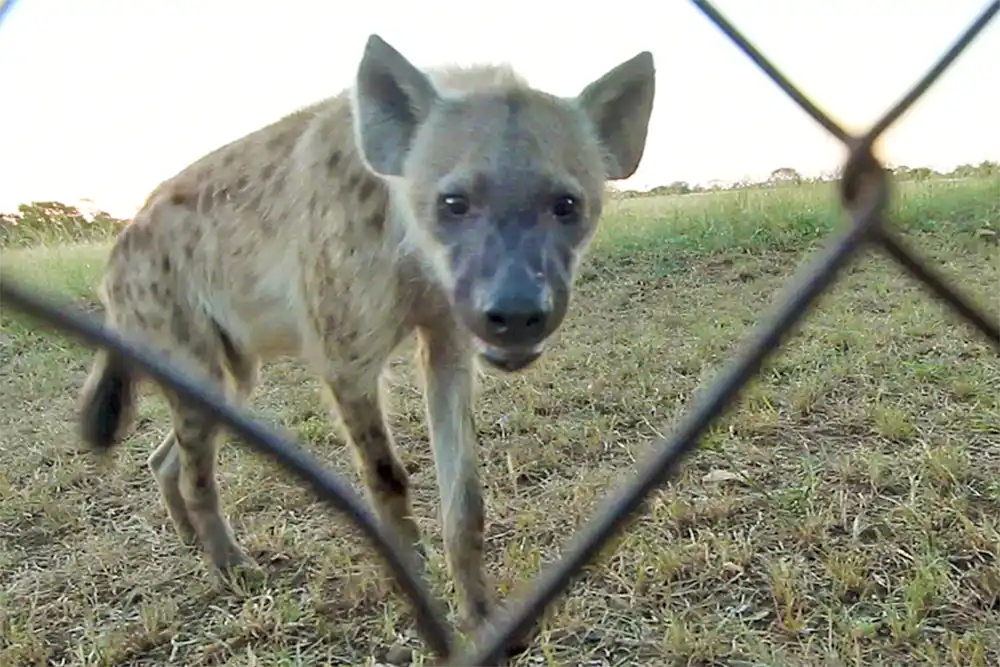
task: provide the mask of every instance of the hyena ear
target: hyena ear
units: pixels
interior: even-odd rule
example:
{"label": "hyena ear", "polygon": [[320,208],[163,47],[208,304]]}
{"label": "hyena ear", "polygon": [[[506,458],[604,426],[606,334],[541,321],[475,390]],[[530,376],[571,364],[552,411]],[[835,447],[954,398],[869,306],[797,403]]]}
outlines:
{"label": "hyena ear", "polygon": [[625,61],[585,87],[575,101],[593,122],[606,155],[607,179],[614,180],[629,178],[636,170],[644,152],[655,91],[655,71],[653,57],[650,52],[644,51]]}
{"label": "hyena ear", "polygon": [[402,172],[403,163],[417,129],[438,99],[438,94],[428,77],[413,65],[400,53],[376,34],[370,34],[357,73],[352,97],[356,138],[362,157],[375,173],[387,176],[399,176]]}

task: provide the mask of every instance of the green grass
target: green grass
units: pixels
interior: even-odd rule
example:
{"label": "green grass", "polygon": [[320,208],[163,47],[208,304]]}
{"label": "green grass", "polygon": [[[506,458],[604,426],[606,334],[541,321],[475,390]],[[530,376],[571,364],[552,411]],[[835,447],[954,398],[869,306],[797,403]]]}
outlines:
{"label": "green grass", "polygon": [[[995,352],[886,258],[870,253],[848,271],[667,486],[652,495],[645,513],[553,607],[537,641],[516,665],[948,665],[974,667],[1000,664],[1000,365]],[[148,665],[366,665],[392,647],[414,647],[417,665],[425,659],[408,623],[409,613],[356,533],[286,475],[238,445],[225,448],[220,469],[223,495],[239,537],[269,571],[266,583],[242,596],[218,589],[195,554],[179,546],[143,461],[168,428],[161,401],[145,399],[137,426],[109,470],[82,454],[74,436],[75,400],[91,353],[56,335],[40,335],[6,307],[2,311],[0,457],[0,665]],[[613,486],[627,480],[654,437],[665,432],[747,335],[799,262],[842,220],[832,186],[611,202],[566,322],[548,355],[522,376],[486,378],[477,408],[487,499],[490,572],[503,595],[515,594],[567,543]],[[892,215],[914,244],[992,316],[998,317],[1000,181],[906,184],[897,191]],[[355,483],[343,443],[320,401],[317,383],[296,363],[271,365],[253,400],[256,410],[299,437],[304,447]],[[415,487],[418,522],[435,544],[440,544],[435,483],[419,391],[405,356],[393,361],[393,425]],[[3,250],[2,271],[90,305],[108,245]],[[438,595],[451,596],[440,547],[430,551],[429,581]]]}
{"label": "green grass", "polygon": [[[807,244],[821,239],[846,221],[835,184],[824,183],[768,189],[753,189],[681,196],[612,200],[607,209],[608,223],[602,229],[596,241],[607,253],[616,254],[639,252],[656,254],[699,253],[740,249],[752,251],[798,250]],[[920,232],[946,231],[950,234],[973,236],[985,226],[994,225],[1000,216],[1000,178],[953,181],[904,182],[897,184],[889,213],[896,224],[907,231]]]}
{"label": "green grass", "polygon": [[97,241],[91,243],[75,245],[41,245],[25,249],[7,250],[0,253],[0,265],[3,271],[42,290],[56,292],[63,296],[76,301],[85,300],[93,301],[96,297],[94,291],[102,273],[112,241]]}

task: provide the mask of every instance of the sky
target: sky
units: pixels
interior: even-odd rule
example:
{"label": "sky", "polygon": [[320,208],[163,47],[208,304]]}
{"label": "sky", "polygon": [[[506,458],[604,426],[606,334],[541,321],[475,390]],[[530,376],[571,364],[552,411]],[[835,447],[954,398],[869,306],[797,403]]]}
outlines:
{"label": "sky", "polygon": [[[774,168],[792,167],[807,175],[833,171],[844,157],[843,149],[760,72],[692,3],[676,0],[617,0],[606,4],[548,0],[473,2],[469,0],[364,0],[358,3],[312,0],[18,0],[0,28],[0,211],[14,210],[19,203],[52,199],[72,203],[84,198],[116,216],[130,217],[151,189],[201,155],[289,112],[350,86],[368,35],[376,32],[417,65],[507,61],[534,85],[560,95],[573,95],[598,76],[641,50],[651,50],[657,67],[657,91],[645,155],[637,173],[621,186],[642,189],[679,180],[697,183],[765,178]],[[986,0],[754,0],[718,0],[716,6],[813,99],[848,128],[860,129],[872,122],[913,84],[987,4]],[[987,28],[936,86],[888,133],[880,149],[888,163],[949,169],[958,164],[1000,159],[1000,91],[995,72],[1000,59],[1000,17]]]}

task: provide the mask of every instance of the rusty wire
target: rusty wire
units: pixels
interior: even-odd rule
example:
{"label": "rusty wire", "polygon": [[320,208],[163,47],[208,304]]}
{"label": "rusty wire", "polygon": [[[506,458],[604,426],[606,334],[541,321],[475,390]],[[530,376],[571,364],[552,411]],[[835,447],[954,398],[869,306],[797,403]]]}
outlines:
{"label": "rusty wire", "polygon": [[867,244],[884,252],[981,333],[1000,351],[1000,327],[903,243],[884,218],[890,194],[890,175],[873,153],[874,142],[931,86],[1000,11],[1000,0],[989,3],[965,32],[916,85],[860,137],[847,132],[799,90],[707,0],[691,0],[695,5],[812,118],[845,144],[849,151],[840,181],[840,196],[851,223],[787,283],[783,296],[731,361],[680,420],[671,436],[655,441],[635,480],[623,484],[578,533],[561,560],[547,567],[519,602],[511,604],[493,620],[468,651],[453,656],[453,633],[436,601],[414,571],[394,534],[384,530],[349,484],[241,408],[233,407],[214,387],[186,378],[146,346],[123,339],[80,311],[37,294],[3,276],[0,286],[0,299],[44,323],[82,339],[86,344],[112,349],[190,401],[199,403],[257,451],[269,456],[307,483],[323,501],[352,521],[382,557],[414,609],[418,630],[443,665],[496,665],[510,643],[529,629],[607,542],[628,524],[649,493],[664,483],[712,423],[726,412],[742,389],[793,328],[799,324],[817,298],[836,281],[840,272]]}

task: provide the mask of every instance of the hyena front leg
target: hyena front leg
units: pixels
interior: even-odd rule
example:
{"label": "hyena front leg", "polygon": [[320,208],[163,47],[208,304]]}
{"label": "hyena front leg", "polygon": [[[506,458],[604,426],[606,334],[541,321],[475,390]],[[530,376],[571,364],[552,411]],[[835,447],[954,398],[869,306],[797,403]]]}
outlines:
{"label": "hyena front leg", "polygon": [[328,379],[327,384],[332,402],[338,413],[344,434],[353,452],[355,463],[371,503],[382,525],[395,532],[404,545],[413,548],[411,563],[418,572],[423,571],[425,554],[421,543],[419,529],[413,517],[408,474],[397,455],[392,435],[387,425],[379,388],[379,382],[377,378],[368,382],[348,381],[341,379]]}
{"label": "hyena front leg", "polygon": [[428,426],[439,487],[442,526],[447,564],[455,583],[461,622],[468,630],[479,626],[492,612],[493,596],[484,571],[484,501],[478,470],[477,443],[473,415],[475,369],[470,350],[457,335],[436,329],[420,328],[418,332],[420,343],[420,365],[424,377]]}

